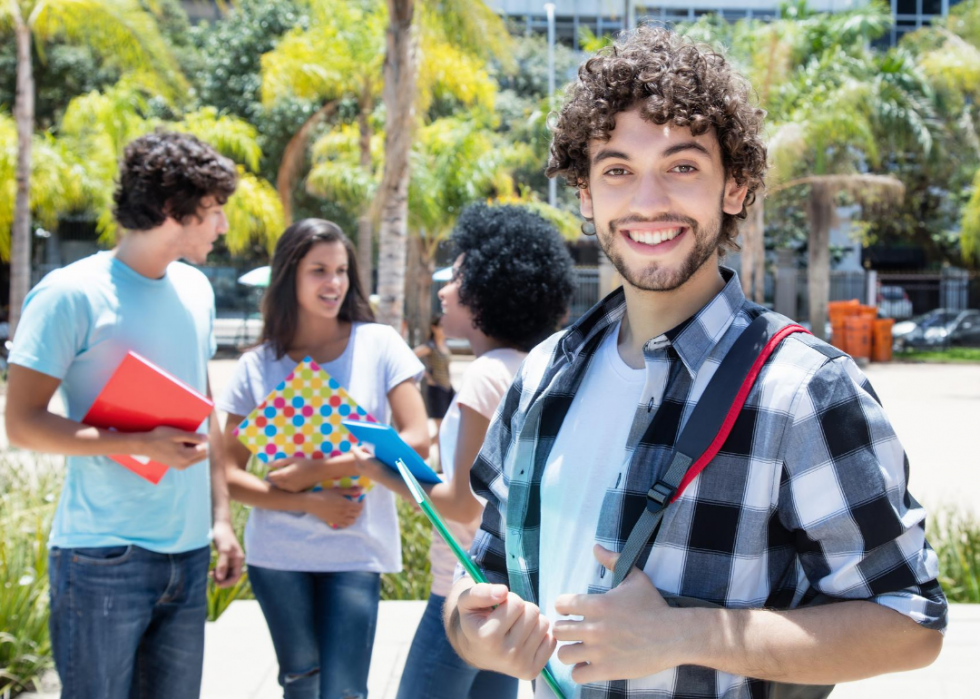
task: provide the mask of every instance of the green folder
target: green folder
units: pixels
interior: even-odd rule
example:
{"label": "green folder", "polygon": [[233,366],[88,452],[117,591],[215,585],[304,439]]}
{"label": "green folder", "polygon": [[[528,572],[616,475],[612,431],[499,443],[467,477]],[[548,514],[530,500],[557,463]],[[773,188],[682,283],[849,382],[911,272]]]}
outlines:
{"label": "green folder", "polygon": [[[398,471],[418,505],[438,532],[449,546],[461,564],[472,579],[479,583],[484,583],[488,581],[482,571],[472,560],[466,550],[461,547],[432,503],[427,494],[402,459],[397,459],[396,464]],[[547,665],[542,669],[542,675],[548,685],[559,699],[566,699],[563,693]]]}

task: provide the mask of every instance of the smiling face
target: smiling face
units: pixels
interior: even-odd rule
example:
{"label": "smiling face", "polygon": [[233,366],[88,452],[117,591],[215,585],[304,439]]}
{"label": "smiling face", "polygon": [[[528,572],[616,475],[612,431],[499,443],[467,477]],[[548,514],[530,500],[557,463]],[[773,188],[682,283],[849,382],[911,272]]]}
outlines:
{"label": "smiling face", "polygon": [[322,319],[336,319],[350,286],[348,271],[348,256],[344,243],[338,242],[321,242],[314,244],[297,265],[296,274],[296,295],[301,315]]}
{"label": "smiling face", "polygon": [[213,197],[209,196],[202,198],[196,214],[186,217],[183,222],[176,222],[179,228],[175,238],[177,250],[177,258],[182,258],[194,264],[204,264],[218,237],[225,234],[228,230],[228,221],[225,215],[223,206]]}
{"label": "smiling face", "polygon": [[589,141],[590,166],[588,188],[581,191],[581,211],[584,217],[594,220],[598,241],[614,266],[630,285],[647,291],[670,291],[681,286],[709,261],[715,261],[724,213],[738,214],[747,191],[725,175],[718,141],[713,131],[694,137],[689,128],[655,124],[642,118],[637,108],[616,115],[616,125],[608,141]]}

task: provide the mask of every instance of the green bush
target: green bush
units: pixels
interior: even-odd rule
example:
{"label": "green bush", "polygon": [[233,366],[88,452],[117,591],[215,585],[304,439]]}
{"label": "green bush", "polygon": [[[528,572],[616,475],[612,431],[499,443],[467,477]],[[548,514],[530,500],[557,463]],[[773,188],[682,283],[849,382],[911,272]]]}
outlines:
{"label": "green bush", "polygon": [[980,522],[975,515],[958,511],[950,507],[935,513],[929,528],[929,539],[936,551],[939,560],[940,582],[950,602],[959,603],[980,603]]}
{"label": "green bush", "polygon": [[413,505],[398,497],[397,506],[400,523],[403,564],[403,572],[396,574],[386,574],[382,576],[381,600],[423,600],[428,599],[431,583],[431,573],[428,555],[433,529],[424,514]]}
{"label": "green bush", "polygon": [[0,455],[0,631],[0,695],[24,689],[52,664],[48,622],[47,537],[62,477],[60,460],[36,459],[31,455],[21,453],[17,463],[5,455]]}

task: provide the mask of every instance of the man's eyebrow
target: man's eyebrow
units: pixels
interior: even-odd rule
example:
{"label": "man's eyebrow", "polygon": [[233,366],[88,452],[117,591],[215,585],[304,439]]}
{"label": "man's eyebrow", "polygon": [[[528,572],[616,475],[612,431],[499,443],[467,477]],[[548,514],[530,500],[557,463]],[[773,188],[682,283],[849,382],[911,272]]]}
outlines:
{"label": "man's eyebrow", "polygon": [[695,141],[686,141],[671,146],[664,150],[661,157],[670,157],[680,152],[687,150],[691,150],[698,151],[710,158],[711,154],[707,148],[701,144]]}
{"label": "man's eyebrow", "polygon": [[593,166],[603,160],[612,159],[619,159],[629,161],[630,159],[628,155],[621,151],[613,150],[604,148],[598,151],[592,161]]}

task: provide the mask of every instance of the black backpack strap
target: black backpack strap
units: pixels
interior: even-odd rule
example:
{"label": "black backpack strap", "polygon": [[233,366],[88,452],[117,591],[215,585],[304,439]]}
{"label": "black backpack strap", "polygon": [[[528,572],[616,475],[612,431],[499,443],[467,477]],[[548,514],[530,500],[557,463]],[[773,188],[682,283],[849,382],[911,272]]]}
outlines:
{"label": "black backpack strap", "polygon": [[785,337],[796,332],[807,332],[801,326],[773,320],[772,316],[764,314],[756,318],[739,336],[722,361],[695,407],[677,441],[669,467],[663,475],[648,491],[645,508],[631,532],[616,564],[612,587],[618,586],[633,567],[658,527],[667,506],[677,498],[686,487],[714,457],[726,440],[765,361]]}

